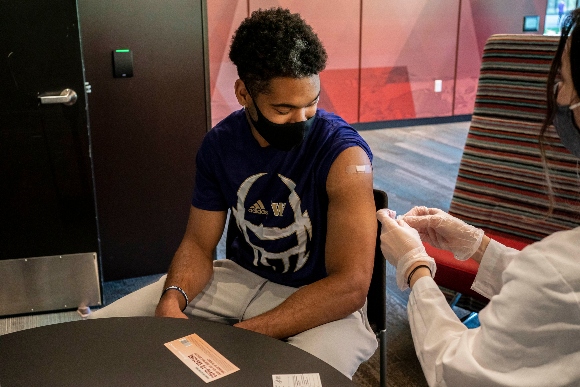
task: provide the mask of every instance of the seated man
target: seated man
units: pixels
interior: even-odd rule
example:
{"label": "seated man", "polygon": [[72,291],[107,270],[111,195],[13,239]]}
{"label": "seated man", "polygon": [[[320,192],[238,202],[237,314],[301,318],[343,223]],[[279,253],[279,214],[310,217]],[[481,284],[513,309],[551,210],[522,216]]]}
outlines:
{"label": "seated man", "polygon": [[[255,11],[240,25],[232,41],[230,57],[237,67],[239,78],[235,83],[235,92],[242,109],[233,113],[208,132],[197,155],[195,187],[186,233],[173,259],[166,278],[140,290],[94,313],[94,317],[149,315],[183,318],[191,315],[222,322],[285,340],[327,362],[349,377],[375,352],[377,342],[365,316],[365,302],[373,268],[376,222],[372,189],[371,150],[358,133],[340,118],[317,108],[320,92],[319,72],[326,66],[326,53],[316,34],[298,15],[281,9]],[[236,220],[235,236],[227,259],[214,261],[213,253],[224,229],[228,208]]]}

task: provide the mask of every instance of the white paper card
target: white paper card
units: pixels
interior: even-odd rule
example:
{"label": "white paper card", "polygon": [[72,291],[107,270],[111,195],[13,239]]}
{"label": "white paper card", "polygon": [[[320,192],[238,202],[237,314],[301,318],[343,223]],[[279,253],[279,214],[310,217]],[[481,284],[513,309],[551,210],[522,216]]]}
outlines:
{"label": "white paper card", "polygon": [[273,387],[322,387],[320,376],[318,373],[312,373],[310,374],[291,374],[273,375]]}
{"label": "white paper card", "polygon": [[198,376],[207,383],[230,374],[240,369],[230,362],[206,342],[196,334],[192,334],[176,340],[166,343],[164,345]]}

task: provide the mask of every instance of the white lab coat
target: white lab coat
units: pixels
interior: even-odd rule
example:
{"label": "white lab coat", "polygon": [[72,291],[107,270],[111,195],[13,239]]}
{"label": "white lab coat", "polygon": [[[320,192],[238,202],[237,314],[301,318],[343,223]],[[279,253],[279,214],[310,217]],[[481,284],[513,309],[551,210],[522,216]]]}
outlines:
{"label": "white lab coat", "polygon": [[432,278],[423,277],[416,281],[409,298],[408,314],[416,351],[427,380],[430,386],[480,386],[484,387],[497,386],[580,386],[580,227],[571,230],[556,233],[541,241],[528,246],[520,252],[506,247],[494,241],[488,245],[472,288],[490,298],[490,303],[479,313],[481,327],[469,330],[458,320]]}

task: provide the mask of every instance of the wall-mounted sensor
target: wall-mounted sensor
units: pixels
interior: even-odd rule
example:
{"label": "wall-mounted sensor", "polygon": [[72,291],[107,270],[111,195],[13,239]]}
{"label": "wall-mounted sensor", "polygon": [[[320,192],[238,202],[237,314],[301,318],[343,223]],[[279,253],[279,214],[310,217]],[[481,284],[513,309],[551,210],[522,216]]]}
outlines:
{"label": "wall-mounted sensor", "polygon": [[537,32],[539,31],[540,23],[540,17],[537,15],[531,15],[529,16],[524,16],[523,21],[523,32]]}
{"label": "wall-mounted sensor", "polygon": [[113,76],[116,78],[129,78],[133,76],[133,56],[131,50],[127,49],[117,49],[112,52],[113,68]]}

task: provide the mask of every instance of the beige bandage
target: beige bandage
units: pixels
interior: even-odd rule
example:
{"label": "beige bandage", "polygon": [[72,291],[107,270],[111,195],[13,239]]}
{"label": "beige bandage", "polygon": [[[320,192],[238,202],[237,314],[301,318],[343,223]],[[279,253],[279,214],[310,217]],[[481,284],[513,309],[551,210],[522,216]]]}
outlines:
{"label": "beige bandage", "polygon": [[372,171],[372,166],[370,165],[350,165],[346,167],[346,172],[349,173],[357,173],[355,174],[362,173],[371,173]]}

